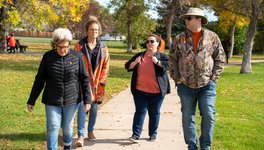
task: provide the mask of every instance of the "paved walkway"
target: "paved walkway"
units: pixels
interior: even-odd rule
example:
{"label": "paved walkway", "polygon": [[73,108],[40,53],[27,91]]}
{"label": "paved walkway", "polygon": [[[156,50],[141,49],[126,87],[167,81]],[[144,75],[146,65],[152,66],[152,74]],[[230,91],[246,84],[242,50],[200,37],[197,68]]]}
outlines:
{"label": "paved walkway", "polygon": [[[76,147],[74,143],[77,137],[76,135],[73,140],[73,149],[84,150],[88,149],[89,150],[145,150],[149,149],[154,150],[184,150],[188,148],[184,142],[181,120],[180,101],[175,88],[172,80],[170,80],[171,84],[171,94],[166,95],[166,96],[161,109],[161,117],[158,132],[157,141],[152,142],[147,141],[148,137],[148,116],[146,115],[143,131],[141,135],[141,139],[139,144],[131,144],[128,140],[132,133],[132,124],[134,111],[135,109],[131,92],[130,93],[130,88],[125,89],[112,99],[107,102],[107,104],[102,106],[98,112],[98,117],[94,132],[97,140],[93,142],[85,139],[84,147]],[[231,62],[225,66],[235,65],[240,65],[242,62]],[[258,60],[256,61],[252,61],[252,63],[264,62],[264,60]],[[87,128],[87,122],[86,125]]]}
{"label": "paved walkway", "polygon": [[94,132],[97,139],[94,143],[85,139],[84,147],[78,148],[74,146],[77,136],[73,140],[73,149],[84,150],[86,149],[91,150],[145,150],[149,149],[154,150],[182,150],[187,149],[183,139],[183,134],[181,121],[180,102],[178,95],[176,94],[176,90],[173,86],[173,82],[171,80],[172,93],[167,95],[164,100],[161,110],[161,115],[160,122],[158,130],[157,141],[153,142],[147,141],[148,137],[148,116],[146,115],[143,131],[141,135],[141,139],[139,144],[131,144],[128,140],[132,133],[132,126],[133,116],[135,108],[130,88],[125,89],[112,99],[107,102],[107,104],[102,106],[98,113],[98,117]]}

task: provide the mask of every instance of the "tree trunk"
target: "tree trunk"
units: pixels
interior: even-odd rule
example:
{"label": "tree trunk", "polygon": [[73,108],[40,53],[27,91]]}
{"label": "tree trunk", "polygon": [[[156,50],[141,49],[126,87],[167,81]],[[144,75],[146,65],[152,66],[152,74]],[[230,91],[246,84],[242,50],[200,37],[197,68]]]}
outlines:
{"label": "tree trunk", "polygon": [[258,6],[256,0],[252,0],[252,10],[251,14],[250,21],[247,33],[247,37],[244,48],[244,52],[243,57],[242,64],[241,68],[240,73],[251,73],[252,70],[251,65],[251,60],[252,50],[254,38],[254,34],[256,30],[257,20],[258,22],[259,11]]}
{"label": "tree trunk", "polygon": [[236,26],[236,25],[235,23],[232,27],[230,38],[231,45],[229,54],[229,58],[232,58],[233,54],[234,44],[235,40],[234,42],[234,37]]}
{"label": "tree trunk", "polygon": [[132,42],[131,38],[132,40],[131,33],[131,27],[132,29],[131,24],[132,26],[131,20],[131,16],[128,12],[128,17],[127,15],[128,19],[127,23],[128,29],[127,27],[128,31],[127,29],[128,34],[127,32],[128,36],[127,43],[128,41],[127,46],[128,46],[127,51],[128,53],[132,52]]}
{"label": "tree trunk", "polygon": [[5,18],[5,8],[3,5],[0,9],[0,54],[4,53],[6,48],[5,43],[6,39],[5,38],[5,22],[4,24],[5,20],[4,22]]}
{"label": "tree trunk", "polygon": [[168,22],[167,31],[167,45],[169,46],[169,50],[170,49],[172,41],[171,35],[172,25],[174,17],[174,11],[173,8],[169,14],[171,16],[167,17],[169,18]]}

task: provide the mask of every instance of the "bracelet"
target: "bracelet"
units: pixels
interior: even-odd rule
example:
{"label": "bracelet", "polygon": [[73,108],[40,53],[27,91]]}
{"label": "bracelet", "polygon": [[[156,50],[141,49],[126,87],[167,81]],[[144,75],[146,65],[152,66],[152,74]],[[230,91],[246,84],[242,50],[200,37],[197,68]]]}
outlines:
{"label": "bracelet", "polygon": [[156,64],[157,66],[159,62],[159,59]]}

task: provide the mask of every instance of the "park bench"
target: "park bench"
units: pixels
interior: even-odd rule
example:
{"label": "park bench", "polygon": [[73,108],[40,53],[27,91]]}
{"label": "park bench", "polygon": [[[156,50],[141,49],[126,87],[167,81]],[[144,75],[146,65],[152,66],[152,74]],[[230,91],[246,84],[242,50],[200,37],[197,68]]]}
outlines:
{"label": "park bench", "polygon": [[19,48],[19,52],[22,53],[26,52],[26,49],[29,47],[25,45],[21,45],[18,39],[16,41],[16,50],[18,51]]}

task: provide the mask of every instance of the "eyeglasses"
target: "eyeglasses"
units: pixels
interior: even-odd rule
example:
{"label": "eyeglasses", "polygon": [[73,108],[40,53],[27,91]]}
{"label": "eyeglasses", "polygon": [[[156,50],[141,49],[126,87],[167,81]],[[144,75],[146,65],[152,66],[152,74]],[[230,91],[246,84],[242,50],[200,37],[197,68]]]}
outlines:
{"label": "eyeglasses", "polygon": [[68,46],[59,46],[58,44],[57,49],[58,50],[64,50],[69,48],[69,44]]}
{"label": "eyeglasses", "polygon": [[193,19],[193,17],[191,16],[187,16],[186,15],[185,20],[188,20],[189,21]]}
{"label": "eyeglasses", "polygon": [[147,44],[156,42],[153,40],[147,40],[146,42]]}
{"label": "eyeglasses", "polygon": [[99,29],[89,29],[90,32],[95,32],[99,31]]}

